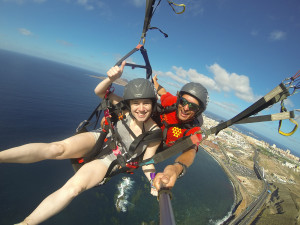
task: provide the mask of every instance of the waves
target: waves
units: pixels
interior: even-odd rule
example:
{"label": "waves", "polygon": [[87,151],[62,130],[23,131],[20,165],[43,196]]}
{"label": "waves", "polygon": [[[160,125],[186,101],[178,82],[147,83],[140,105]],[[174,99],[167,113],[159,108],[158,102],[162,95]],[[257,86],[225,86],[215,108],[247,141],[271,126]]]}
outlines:
{"label": "waves", "polygon": [[134,205],[128,201],[129,196],[130,192],[133,187],[134,181],[129,177],[122,177],[122,178],[121,182],[117,185],[118,190],[117,197],[115,204],[116,208],[117,208],[118,212],[126,212],[129,206]]}
{"label": "waves", "polygon": [[235,205],[233,204],[230,211],[229,210],[227,214],[224,218],[217,220],[210,219],[209,222],[210,225],[221,225],[225,223],[232,215],[232,211],[233,211]]}

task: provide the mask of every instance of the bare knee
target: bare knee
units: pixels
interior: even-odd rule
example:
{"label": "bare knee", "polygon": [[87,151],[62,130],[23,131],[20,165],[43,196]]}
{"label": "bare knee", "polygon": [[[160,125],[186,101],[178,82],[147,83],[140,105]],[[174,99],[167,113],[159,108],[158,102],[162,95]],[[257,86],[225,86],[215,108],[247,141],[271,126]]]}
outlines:
{"label": "bare knee", "polygon": [[71,199],[73,199],[78,196],[78,195],[86,190],[86,188],[81,185],[77,184],[70,184],[68,185],[67,183],[67,185],[62,188],[64,188],[66,193],[69,197]]}
{"label": "bare knee", "polygon": [[46,155],[47,153],[47,158],[50,159],[58,159],[62,157],[65,151],[65,145],[59,142],[53,142],[48,145],[47,151]]}

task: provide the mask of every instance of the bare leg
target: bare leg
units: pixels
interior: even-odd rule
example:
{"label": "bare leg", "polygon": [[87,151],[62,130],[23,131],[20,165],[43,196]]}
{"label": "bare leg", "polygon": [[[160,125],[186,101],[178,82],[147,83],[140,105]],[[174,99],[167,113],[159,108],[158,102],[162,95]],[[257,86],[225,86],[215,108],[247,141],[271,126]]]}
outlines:
{"label": "bare leg", "polygon": [[95,139],[92,133],[88,132],[87,133],[83,133],[73,136],[62,141],[50,143],[33,143],[5,150],[0,152],[0,163],[31,163],[41,161],[47,159],[57,159],[78,158],[83,156],[90,151],[95,144]]}
{"label": "bare leg", "polygon": [[102,181],[108,169],[106,165],[100,160],[94,160],[82,166],[78,172],[61,188],[44,199],[38,207],[20,224],[23,225],[35,225],[40,223],[48,219],[61,211],[78,195],[82,192],[93,187],[98,184]]}

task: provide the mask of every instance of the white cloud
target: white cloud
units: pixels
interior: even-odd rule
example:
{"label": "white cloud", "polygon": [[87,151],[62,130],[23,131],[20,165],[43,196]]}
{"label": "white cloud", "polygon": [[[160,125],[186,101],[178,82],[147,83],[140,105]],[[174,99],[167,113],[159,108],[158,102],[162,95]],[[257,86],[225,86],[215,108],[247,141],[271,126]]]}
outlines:
{"label": "white cloud", "polygon": [[212,65],[207,67],[210,72],[214,75],[213,79],[205,75],[198,72],[194,69],[190,69],[186,70],[181,67],[172,66],[172,71],[163,72],[161,71],[155,71],[154,73],[158,75],[158,77],[166,77],[170,78],[167,82],[173,81],[181,84],[179,85],[185,84],[189,82],[196,82],[200,83],[210,90],[215,91],[228,93],[232,92],[239,98],[245,101],[250,102],[254,102],[256,99],[250,86],[250,82],[248,77],[244,75],[239,75],[235,73],[229,73],[216,63]]}
{"label": "white cloud", "polygon": [[93,0],[92,2],[88,0],[77,0],[77,3],[80,5],[85,6],[83,7],[87,10],[93,10],[94,8],[94,6],[92,4]]}
{"label": "white cloud", "polygon": [[57,44],[58,43],[64,46],[73,46],[73,44],[67,41],[63,40],[57,40]]}
{"label": "white cloud", "polygon": [[31,36],[34,34],[32,32],[25,28],[20,28],[18,29],[21,34],[25,36]]}
{"label": "white cloud", "polygon": [[[203,15],[204,11],[203,2],[199,0],[196,1],[192,0],[191,1],[187,1],[186,4],[187,8],[185,9],[190,12],[192,12],[190,13],[194,16]],[[181,8],[180,10],[182,10]]]}
{"label": "white cloud", "polygon": [[258,30],[253,29],[250,34],[253,36],[258,36],[259,33]]}
{"label": "white cloud", "polygon": [[217,64],[216,63],[212,65],[207,68],[214,74],[214,81],[216,82],[217,86],[217,87],[226,92],[230,92],[233,91],[237,97],[248,102],[252,102],[256,99],[255,98],[253,94],[252,89],[250,86],[250,82],[248,77],[244,75],[239,75],[235,73],[229,73],[224,69]]}
{"label": "white cloud", "polygon": [[159,78],[160,77],[167,77],[171,78],[171,80],[175,81],[182,84],[186,84],[188,82],[187,80],[180,77],[181,76],[177,76],[177,74],[172,73],[174,72],[168,71],[169,72],[154,71],[154,74],[157,74]]}
{"label": "white cloud", "polygon": [[239,112],[240,110],[238,106],[232,103],[225,102],[211,101],[210,100],[210,105],[211,103],[217,105],[218,108],[223,108],[225,111],[230,112],[234,114],[240,113]]}
{"label": "white cloud", "polygon": [[285,39],[287,35],[286,32],[281,31],[277,30],[273,31],[270,33],[270,39],[276,41],[280,40],[284,40]]}
{"label": "white cloud", "polygon": [[197,82],[202,84],[206,87],[211,90],[215,90],[220,91],[220,90],[216,85],[215,81],[212,79],[204,75],[199,73],[194,69],[185,70],[181,67],[179,67],[173,66],[172,69],[176,72],[174,73],[169,71],[167,72],[155,71],[156,74],[158,74],[158,76],[167,76],[181,84],[185,84],[191,81],[192,82]]}
{"label": "white cloud", "polygon": [[288,98],[284,100],[284,104],[285,106],[290,108],[294,108],[295,105],[294,104],[291,99]]}
{"label": "white cloud", "polygon": [[144,0],[128,0],[131,4],[137,7],[140,7],[144,5],[146,1]]}

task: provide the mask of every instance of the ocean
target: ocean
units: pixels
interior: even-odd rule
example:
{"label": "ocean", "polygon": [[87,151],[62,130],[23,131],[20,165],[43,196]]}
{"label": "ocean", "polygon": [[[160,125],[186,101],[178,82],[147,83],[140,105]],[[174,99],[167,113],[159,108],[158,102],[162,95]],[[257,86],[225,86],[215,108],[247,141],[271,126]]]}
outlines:
{"label": "ocean", "polygon": [[[16,146],[32,142],[50,142],[64,139],[74,134],[79,123],[88,117],[100,101],[93,91],[100,80],[89,76],[90,74],[99,75],[93,72],[63,64],[8,51],[0,50],[0,145],[0,151]],[[82,224],[95,225],[112,225],[116,224],[151,225],[159,223],[159,208],[157,199],[150,194],[149,184],[141,170],[137,170],[134,175],[121,174],[114,177],[106,184],[86,191],[73,200],[69,206],[60,213],[42,224],[49,225],[57,224],[72,225]],[[172,204],[177,225],[206,224],[220,224],[223,219],[227,217],[232,207],[234,199],[233,187],[219,164],[204,151],[200,149],[194,163],[183,178],[178,181],[172,191]],[[0,225],[12,224],[22,221],[27,215],[31,213],[44,198],[62,186],[74,173],[69,160],[48,160],[31,164],[0,164]],[[157,170],[161,171],[166,164],[174,162],[174,157],[156,166]],[[115,85],[117,94],[122,94],[123,87]]]}

